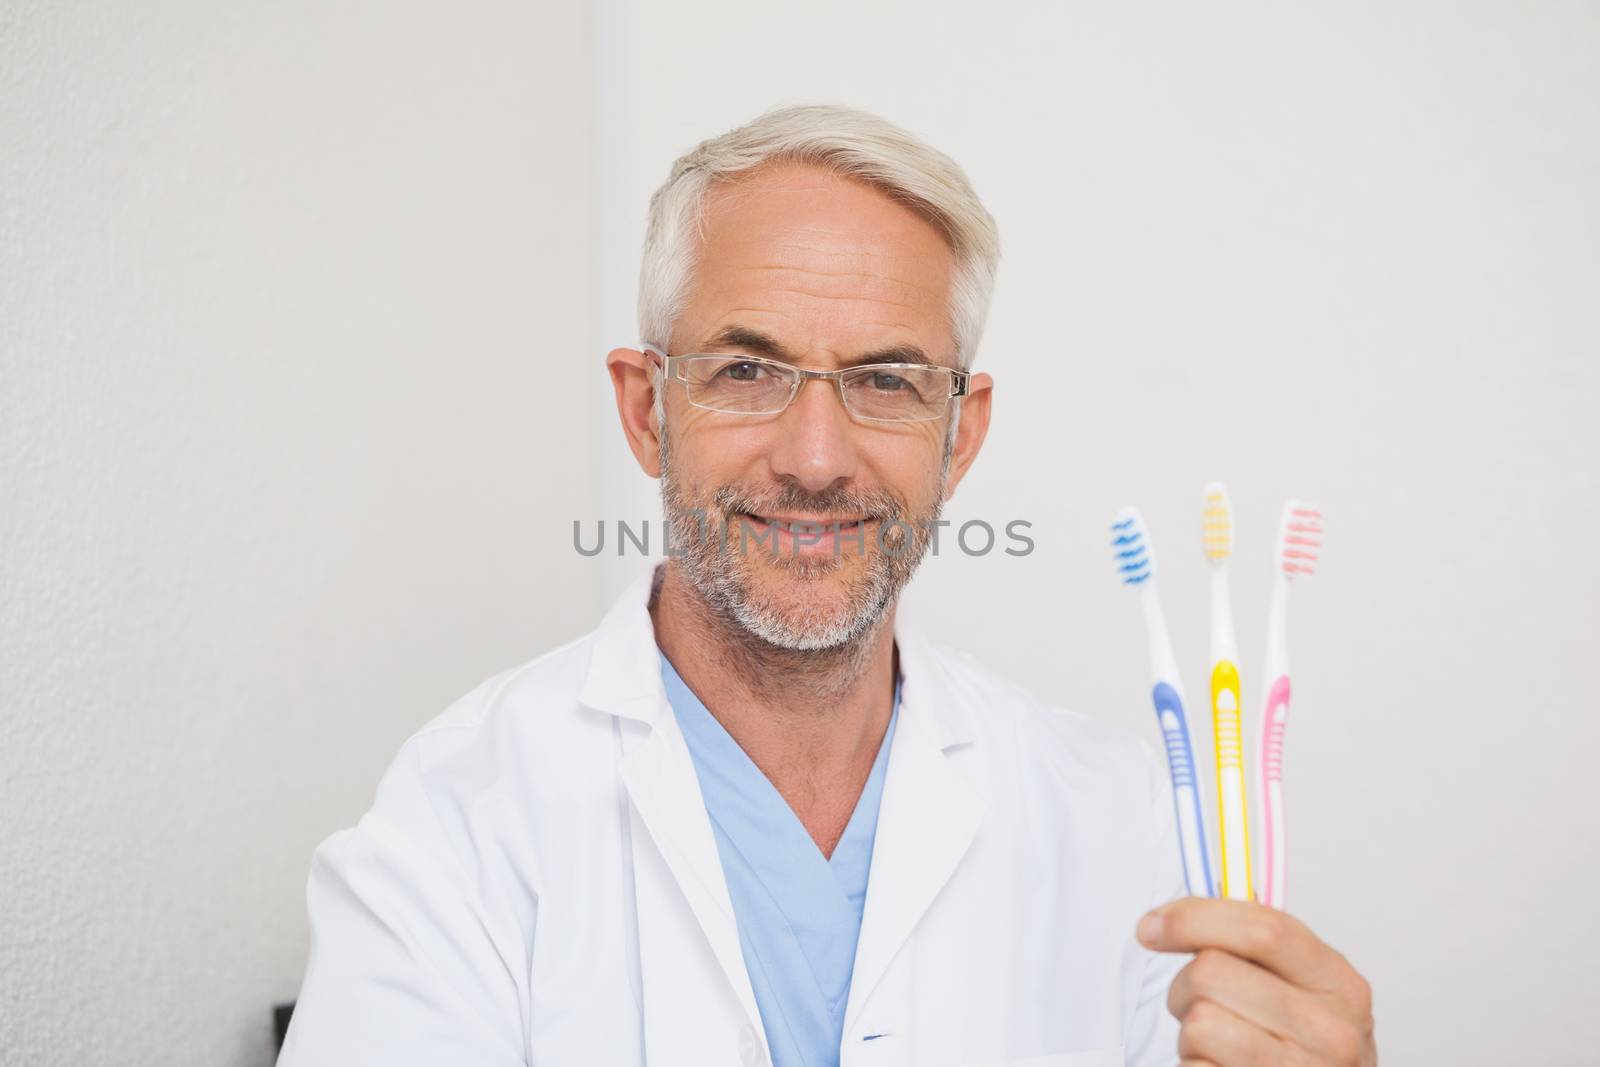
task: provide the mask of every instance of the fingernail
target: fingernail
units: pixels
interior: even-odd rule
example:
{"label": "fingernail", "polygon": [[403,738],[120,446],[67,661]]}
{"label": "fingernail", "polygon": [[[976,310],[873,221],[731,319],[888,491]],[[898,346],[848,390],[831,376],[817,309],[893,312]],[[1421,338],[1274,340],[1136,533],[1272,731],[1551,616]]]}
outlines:
{"label": "fingernail", "polygon": [[1138,924],[1136,933],[1139,940],[1147,946],[1154,946],[1160,939],[1163,927],[1163,918],[1158,912],[1150,912],[1143,917]]}

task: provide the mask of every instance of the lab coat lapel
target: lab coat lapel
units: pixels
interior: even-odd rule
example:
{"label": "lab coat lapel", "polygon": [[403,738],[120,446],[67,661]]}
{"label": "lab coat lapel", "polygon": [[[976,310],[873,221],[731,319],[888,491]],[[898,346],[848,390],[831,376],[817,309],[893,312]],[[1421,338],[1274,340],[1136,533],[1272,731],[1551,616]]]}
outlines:
{"label": "lab coat lapel", "polygon": [[[665,726],[671,709],[654,731],[642,737],[625,732],[622,775],[636,818],[631,844],[634,867],[648,1047],[657,1054],[672,1049],[690,1053],[706,1044],[705,1019],[688,1010],[700,997],[693,969],[694,948],[679,901],[671,899],[671,887],[664,893],[653,891],[663,866],[682,895],[742,1011],[746,1025],[765,1042],[759,1012],[741,950],[735,916],[709,820],[688,751],[675,726]],[[695,1062],[667,1053],[662,1062]]]}
{"label": "lab coat lapel", "polygon": [[690,755],[665,694],[648,604],[652,576],[646,573],[627,590],[601,623],[589,672],[579,693],[582,704],[618,716],[622,753],[619,770],[631,804],[631,850],[635,881],[647,1046],[666,1063],[681,1062],[672,1050],[687,1052],[706,1040],[705,1019],[690,1011],[698,992],[690,968],[698,947],[687,941],[680,901],[669,898],[674,884],[729,983],[746,1022],[765,1047],[765,1036],[738,937],[737,924],[708,815]]}
{"label": "lab coat lapel", "polygon": [[961,707],[937,654],[902,611],[897,611],[895,631],[903,678],[898,726],[890,752],[874,844],[867,892],[845,1021],[847,1033],[883,978],[892,961],[967,852],[982,819],[985,802],[953,764],[951,753],[976,740],[968,710]]}

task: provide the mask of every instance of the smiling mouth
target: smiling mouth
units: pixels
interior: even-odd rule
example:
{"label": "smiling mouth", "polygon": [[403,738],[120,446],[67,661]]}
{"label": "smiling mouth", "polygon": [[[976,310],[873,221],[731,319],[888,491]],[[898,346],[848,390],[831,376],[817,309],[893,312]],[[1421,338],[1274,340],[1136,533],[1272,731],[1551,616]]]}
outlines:
{"label": "smiling mouth", "polygon": [[740,513],[743,517],[761,525],[768,526],[793,533],[815,533],[837,529],[841,531],[848,530],[861,526],[869,520],[864,518],[813,518],[771,517],[748,513]]}

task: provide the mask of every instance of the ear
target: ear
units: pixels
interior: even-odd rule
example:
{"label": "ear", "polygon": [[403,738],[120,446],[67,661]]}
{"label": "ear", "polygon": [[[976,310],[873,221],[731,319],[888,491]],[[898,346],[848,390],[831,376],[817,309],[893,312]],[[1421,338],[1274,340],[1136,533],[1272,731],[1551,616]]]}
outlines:
{"label": "ear", "polygon": [[660,476],[659,453],[659,437],[661,430],[655,419],[655,386],[656,362],[643,351],[625,348],[611,350],[606,359],[607,368],[613,383],[619,416],[624,434],[637,461],[646,474],[653,478]]}
{"label": "ear", "polygon": [[993,390],[993,378],[985,373],[978,373],[969,378],[967,394],[958,401],[961,405],[945,496],[946,502],[953,496],[956,488],[976,458],[986,436],[990,420]]}

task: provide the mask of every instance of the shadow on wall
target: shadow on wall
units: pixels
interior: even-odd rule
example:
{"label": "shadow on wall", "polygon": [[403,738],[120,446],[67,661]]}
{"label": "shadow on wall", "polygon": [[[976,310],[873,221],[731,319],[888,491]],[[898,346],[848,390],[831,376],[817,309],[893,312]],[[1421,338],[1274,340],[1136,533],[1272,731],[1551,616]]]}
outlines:
{"label": "shadow on wall", "polygon": [[281,1052],[294,1007],[294,1001],[289,1003],[276,1005],[272,1008],[275,1039],[275,1051]]}

